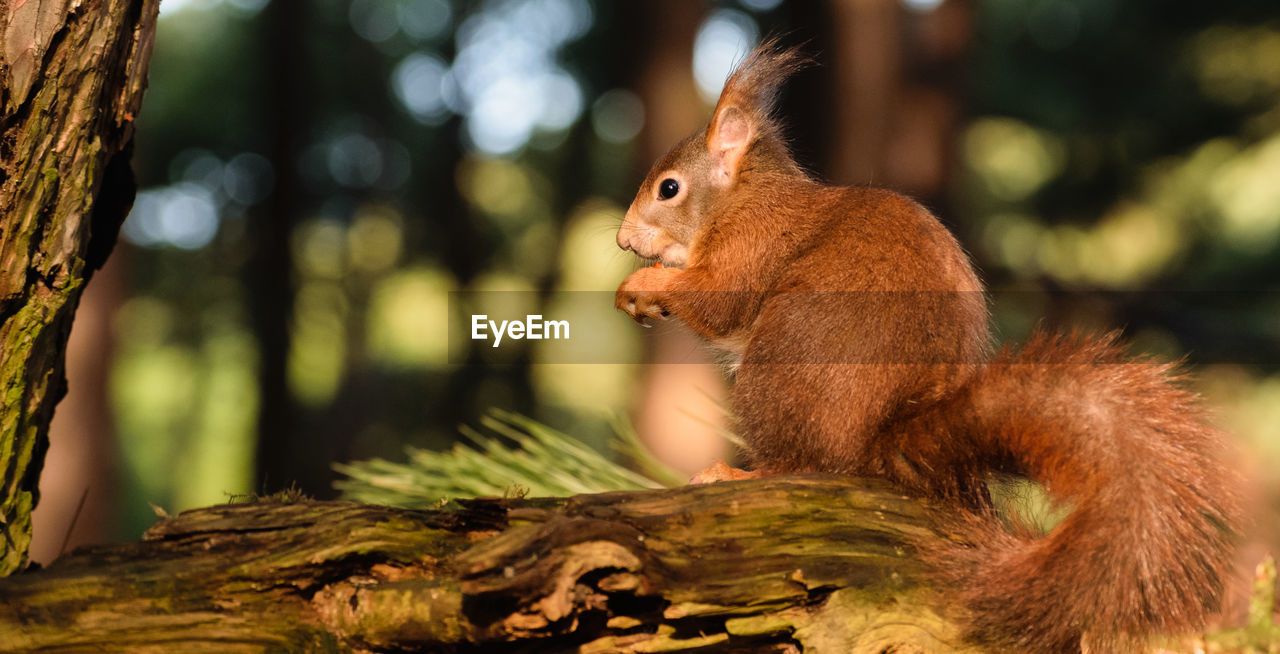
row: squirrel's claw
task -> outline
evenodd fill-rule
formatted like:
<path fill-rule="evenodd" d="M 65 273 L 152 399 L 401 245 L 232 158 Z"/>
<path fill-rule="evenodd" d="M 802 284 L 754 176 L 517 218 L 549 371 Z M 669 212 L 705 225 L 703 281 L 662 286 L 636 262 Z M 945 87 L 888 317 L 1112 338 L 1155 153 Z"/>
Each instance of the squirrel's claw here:
<path fill-rule="evenodd" d="M 647 317 L 656 320 L 665 320 L 671 313 L 662 306 L 660 298 L 653 297 L 646 297 L 642 294 L 636 301 L 637 313 L 641 316 L 636 319 L 643 321 L 641 317 Z"/>
<path fill-rule="evenodd" d="M 670 281 L 680 272 L 676 269 L 655 267 L 642 269 L 633 274 L 622 283 L 615 295 L 615 307 L 626 313 L 639 324 L 646 326 L 645 317 L 655 321 L 668 319 L 674 312 L 669 308 L 667 295 Z"/>

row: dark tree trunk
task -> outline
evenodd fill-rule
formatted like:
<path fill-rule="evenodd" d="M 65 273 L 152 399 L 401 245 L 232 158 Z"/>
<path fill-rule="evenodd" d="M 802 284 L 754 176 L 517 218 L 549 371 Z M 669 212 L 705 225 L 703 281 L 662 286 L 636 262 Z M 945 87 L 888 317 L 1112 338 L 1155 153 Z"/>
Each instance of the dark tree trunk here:
<path fill-rule="evenodd" d="M 302 205 L 296 165 L 311 113 L 303 89 L 307 67 L 300 65 L 305 53 L 300 35 L 309 16 L 290 3 L 276 2 L 265 7 L 262 22 L 265 64 L 264 71 L 272 137 L 269 153 L 275 174 L 275 184 L 269 201 L 250 225 L 249 241 L 253 244 L 253 254 L 246 267 L 243 281 L 253 328 L 259 347 L 256 487 L 266 493 L 298 483 L 309 490 L 321 486 L 313 469 L 303 464 L 314 459 L 303 455 L 311 446 L 328 453 L 327 443 L 307 444 L 299 424 L 298 407 L 288 384 L 288 357 L 291 344 L 290 321 L 294 307 L 294 266 L 289 238 Z"/>
<path fill-rule="evenodd" d="M 136 190 L 129 163 L 133 125 L 145 86 L 159 2 L 154 0 L 0 1 L 0 205 L 0 422 L 0 577 L 24 566 L 31 538 L 30 516 L 38 498 L 37 486 L 55 403 L 65 394 L 65 349 L 75 309 L 88 277 L 105 262 Z"/>

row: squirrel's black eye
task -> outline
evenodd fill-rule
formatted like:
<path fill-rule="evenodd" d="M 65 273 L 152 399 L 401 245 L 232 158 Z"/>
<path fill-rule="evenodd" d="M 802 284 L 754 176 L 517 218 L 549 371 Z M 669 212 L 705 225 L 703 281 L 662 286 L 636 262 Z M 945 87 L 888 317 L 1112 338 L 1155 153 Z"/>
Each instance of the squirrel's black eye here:
<path fill-rule="evenodd" d="M 667 178 L 662 181 L 659 186 L 658 193 L 659 199 L 664 200 L 670 199 L 676 195 L 680 189 L 679 183 L 675 180 L 671 178 Z"/>

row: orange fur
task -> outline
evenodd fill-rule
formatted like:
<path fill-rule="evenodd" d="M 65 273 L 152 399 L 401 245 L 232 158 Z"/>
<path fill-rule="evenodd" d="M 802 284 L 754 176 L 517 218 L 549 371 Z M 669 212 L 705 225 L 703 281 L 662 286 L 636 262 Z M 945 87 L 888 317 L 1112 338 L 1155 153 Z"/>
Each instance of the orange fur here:
<path fill-rule="evenodd" d="M 1223 443 L 1170 366 L 1125 358 L 1113 338 L 1037 336 L 1021 349 L 990 356 L 984 289 L 959 245 L 933 215 L 910 199 L 882 189 L 830 187 L 813 180 L 793 161 L 772 114 L 776 87 L 806 60 L 770 41 L 759 48 L 730 76 L 707 130 L 683 141 L 655 165 L 634 199 L 618 235 L 618 245 L 666 264 L 637 271 L 618 287 L 617 306 L 638 320 L 675 317 L 737 359 L 732 404 L 757 474 L 817 471 L 884 477 L 914 492 L 946 502 L 940 525 L 957 537 L 925 553 L 962 605 L 973 609 L 972 637 L 1019 651 L 1079 652 L 1082 636 L 1094 652 L 1126 651 L 1151 632 L 1198 628 L 1219 603 L 1238 512 L 1233 475 L 1218 458 Z M 1044 538 L 1009 531 L 993 517 L 985 484 L 991 472 L 1027 474 L 1075 511 Z"/>

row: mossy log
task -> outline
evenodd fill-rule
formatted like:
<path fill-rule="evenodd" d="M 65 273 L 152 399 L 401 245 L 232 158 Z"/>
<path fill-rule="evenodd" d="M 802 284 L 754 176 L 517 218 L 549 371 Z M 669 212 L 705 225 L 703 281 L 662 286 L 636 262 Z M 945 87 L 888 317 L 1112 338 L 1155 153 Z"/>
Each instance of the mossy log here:
<path fill-rule="evenodd" d="M 956 626 L 939 613 L 940 597 L 925 584 L 914 547 L 933 535 L 925 505 L 876 482 L 822 477 L 800 477 L 713 484 L 661 491 L 623 492 L 558 499 L 484 499 L 464 501 L 458 510 L 422 511 L 333 502 L 231 504 L 190 511 L 155 524 L 139 542 L 80 549 L 43 568 L 0 580 L 0 650 L 175 652 L 347 651 L 726 652 L 968 652 Z"/>

